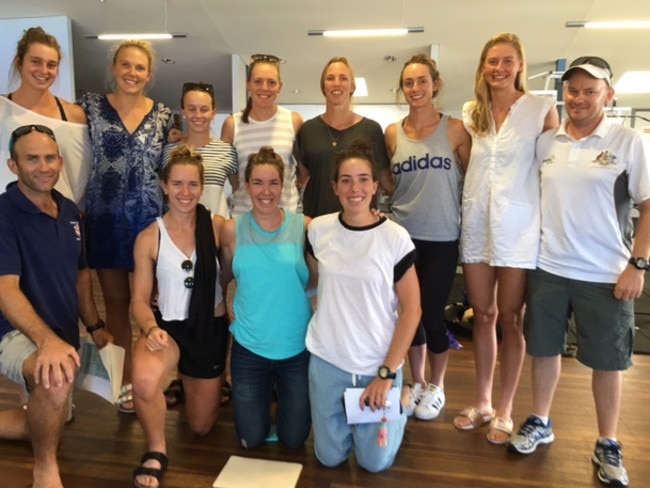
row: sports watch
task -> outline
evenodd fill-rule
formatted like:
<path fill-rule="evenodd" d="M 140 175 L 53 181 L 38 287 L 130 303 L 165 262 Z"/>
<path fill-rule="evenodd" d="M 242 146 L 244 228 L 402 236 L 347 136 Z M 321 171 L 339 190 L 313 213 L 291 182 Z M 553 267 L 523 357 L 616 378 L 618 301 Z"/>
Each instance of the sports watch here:
<path fill-rule="evenodd" d="M 638 269 L 647 271 L 650 267 L 650 263 L 647 258 L 639 257 L 631 257 L 628 262 Z"/>
<path fill-rule="evenodd" d="M 384 380 L 389 379 L 395 379 L 396 377 L 396 373 L 391 371 L 389 367 L 385 365 L 381 365 L 378 370 L 378 377 Z"/>

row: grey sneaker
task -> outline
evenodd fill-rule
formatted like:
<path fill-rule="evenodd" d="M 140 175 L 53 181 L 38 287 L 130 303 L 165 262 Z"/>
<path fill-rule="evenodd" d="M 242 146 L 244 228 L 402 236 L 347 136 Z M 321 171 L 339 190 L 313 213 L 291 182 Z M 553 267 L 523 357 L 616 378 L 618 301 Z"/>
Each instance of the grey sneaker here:
<path fill-rule="evenodd" d="M 628 477 L 626 469 L 623 467 L 621 450 L 621 446 L 618 442 L 611 440 L 600 441 L 599 439 L 596 443 L 594 452 L 592 456 L 593 463 L 599 466 L 598 473 L 598 478 L 602 483 L 613 486 L 628 486 Z"/>
<path fill-rule="evenodd" d="M 509 451 L 521 454 L 529 454 L 535 451 L 539 444 L 548 444 L 554 442 L 554 436 L 550 419 L 546 426 L 539 417 L 531 414 L 520 427 L 516 434 L 512 435 L 507 445 Z"/>
<path fill-rule="evenodd" d="M 428 388 L 421 393 L 419 402 L 414 411 L 415 417 L 421 420 L 431 420 L 437 418 L 445 403 L 445 394 L 439 387 L 433 384 L 429 383 Z"/>

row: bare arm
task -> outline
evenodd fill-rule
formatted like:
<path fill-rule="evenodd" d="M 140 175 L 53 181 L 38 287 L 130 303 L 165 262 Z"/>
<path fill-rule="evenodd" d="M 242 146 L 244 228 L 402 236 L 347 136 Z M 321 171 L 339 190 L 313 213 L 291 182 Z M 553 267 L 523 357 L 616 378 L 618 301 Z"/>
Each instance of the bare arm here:
<path fill-rule="evenodd" d="M 384 135 L 385 144 L 389 161 L 394 156 L 396 148 L 397 127 L 395 123 L 389 125 L 386 129 Z M 391 169 L 390 168 L 385 168 L 380 171 L 380 184 L 383 190 L 390 195 L 394 195 L 395 187 L 394 180 Z"/>
<path fill-rule="evenodd" d="M 75 104 L 59 99 L 62 104 L 68 121 L 73 123 L 84 124 L 88 123 L 86 114 L 84 110 L 79 106 Z"/>
<path fill-rule="evenodd" d="M 224 223 L 220 230 L 221 253 L 222 285 L 225 294 L 227 314 L 231 322 L 235 320 L 233 303 L 236 284 L 235 285 L 232 269 L 232 262 L 234 255 L 236 242 L 235 237 L 236 237 L 235 222 L 233 218 Z"/>
<path fill-rule="evenodd" d="M 643 291 L 645 275 L 646 271 L 638 269 L 629 263 L 619 277 L 614 290 L 614 296 L 620 300 L 630 300 L 639 298 Z M 640 216 L 637 225 L 637 229 L 632 251 L 632 257 L 643 257 L 647 259 L 650 255 L 650 199 L 642 202 L 638 206 Z"/>
<path fill-rule="evenodd" d="M 310 177 L 310 172 L 302 162 L 301 158 L 297 158 L 298 163 L 297 182 L 299 190 L 304 189 L 307 185 L 309 181 Z"/>
<path fill-rule="evenodd" d="M 454 150 L 455 155 L 460 163 L 463 174 L 466 172 L 469 162 L 471 151 L 472 142 L 471 137 L 465 128 L 461 120 L 453 118 L 450 118 L 448 126 L 448 137 Z"/>
<path fill-rule="evenodd" d="M 305 259 L 310 275 L 309 281 L 307 285 L 308 290 L 315 288 L 317 286 L 318 278 L 318 261 L 305 249 Z M 304 220 L 305 229 L 307 229 L 312 219 L 310 217 L 304 216 L 305 222 Z M 306 235 L 304 239 L 307 239 Z"/>
<path fill-rule="evenodd" d="M 74 347 L 59 338 L 37 313 L 19 286 L 20 278 L 17 274 L 0 276 L 0 309 L 11 324 L 30 339 L 37 347 L 37 357 L 34 372 L 34 377 L 36 384 L 41 384 L 46 389 L 63 385 L 64 381 L 71 384 L 74 380 L 75 368 L 80 366 L 80 359 Z"/>
<path fill-rule="evenodd" d="M 233 190 L 234 191 L 238 190 L 239 188 L 239 178 L 238 173 L 236 173 L 228 175 L 228 179 L 230 183 Z"/>
<path fill-rule="evenodd" d="M 553 105 L 545 117 L 543 129 L 545 131 L 557 127 L 559 124 L 559 116 L 556 105 Z"/>
<path fill-rule="evenodd" d="M 134 269 L 132 287 L 132 313 L 136 322 L 146 339 L 146 347 L 151 351 L 156 351 L 169 346 L 167 333 L 158 327 L 151 305 L 151 299 L 154 283 L 154 265 L 158 244 L 158 223 L 153 223 L 138 235 L 135 242 L 134 251 Z"/>
<path fill-rule="evenodd" d="M 292 123 L 294 131 L 294 134 L 298 134 L 299 131 L 303 123 L 303 121 L 302 117 L 299 113 L 295 112 L 292 112 Z"/>
<path fill-rule="evenodd" d="M 93 296 L 92 279 L 90 270 L 87 268 L 78 271 L 77 289 L 78 297 L 78 312 L 81 319 L 85 326 L 88 327 L 97 325 L 100 319 Z M 113 338 L 104 327 L 92 332 L 91 336 L 95 344 L 100 348 L 104 347 L 108 342 L 112 342 Z"/>
<path fill-rule="evenodd" d="M 389 350 L 384 361 L 384 365 L 388 366 L 392 371 L 396 371 L 406 355 L 410 346 L 421 317 L 420 294 L 418 281 L 414 266 L 411 266 L 404 275 L 395 285 L 400 305 L 400 312 Z M 376 377 L 366 388 L 360 397 L 360 403 L 362 410 L 366 398 L 374 411 L 373 405 L 384 405 L 388 392 L 392 385 L 392 381 L 386 380 Z"/>
<path fill-rule="evenodd" d="M 227 117 L 222 126 L 221 132 L 220 139 L 233 145 L 234 137 L 234 118 L 231 114 L 231 116 Z"/>

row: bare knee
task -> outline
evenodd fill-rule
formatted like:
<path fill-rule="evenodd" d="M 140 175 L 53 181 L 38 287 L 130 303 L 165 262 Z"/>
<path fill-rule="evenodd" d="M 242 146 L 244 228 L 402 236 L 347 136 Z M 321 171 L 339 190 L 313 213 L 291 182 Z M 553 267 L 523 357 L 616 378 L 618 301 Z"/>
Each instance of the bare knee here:
<path fill-rule="evenodd" d="M 152 401 L 157 395 L 161 393 L 160 378 L 156 375 L 138 371 L 134 372 L 132 379 L 133 389 L 133 394 L 139 398 L 147 402 Z"/>
<path fill-rule="evenodd" d="M 474 327 L 487 328 L 494 328 L 496 324 L 497 320 L 497 309 L 493 306 L 488 306 L 484 307 L 480 306 L 473 306 L 473 323 Z"/>
<path fill-rule="evenodd" d="M 216 421 L 216 415 L 205 418 L 200 419 L 194 418 L 188 418 L 189 425 L 192 432 L 199 436 L 204 436 L 210 433 L 212 430 Z"/>

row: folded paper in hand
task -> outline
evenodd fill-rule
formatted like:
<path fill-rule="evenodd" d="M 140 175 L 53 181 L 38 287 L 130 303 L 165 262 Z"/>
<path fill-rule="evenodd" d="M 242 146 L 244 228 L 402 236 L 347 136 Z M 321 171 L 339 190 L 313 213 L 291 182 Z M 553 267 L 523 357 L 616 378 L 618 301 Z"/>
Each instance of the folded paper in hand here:
<path fill-rule="evenodd" d="M 123 366 L 125 353 L 124 348 L 110 343 L 100 349 L 91 341 L 83 340 L 79 352 L 81 366 L 76 379 L 76 387 L 94 393 L 112 403 L 117 403 L 122 381 Z"/>
<path fill-rule="evenodd" d="M 401 414 L 400 410 L 400 388 L 394 387 L 389 390 L 387 397 L 387 407 L 378 409 L 373 412 L 368 405 L 362 411 L 359 405 L 359 398 L 366 388 L 347 388 L 344 394 L 345 410 L 348 424 L 371 423 L 381 423 L 384 417 L 388 421 L 398 420 Z"/>

